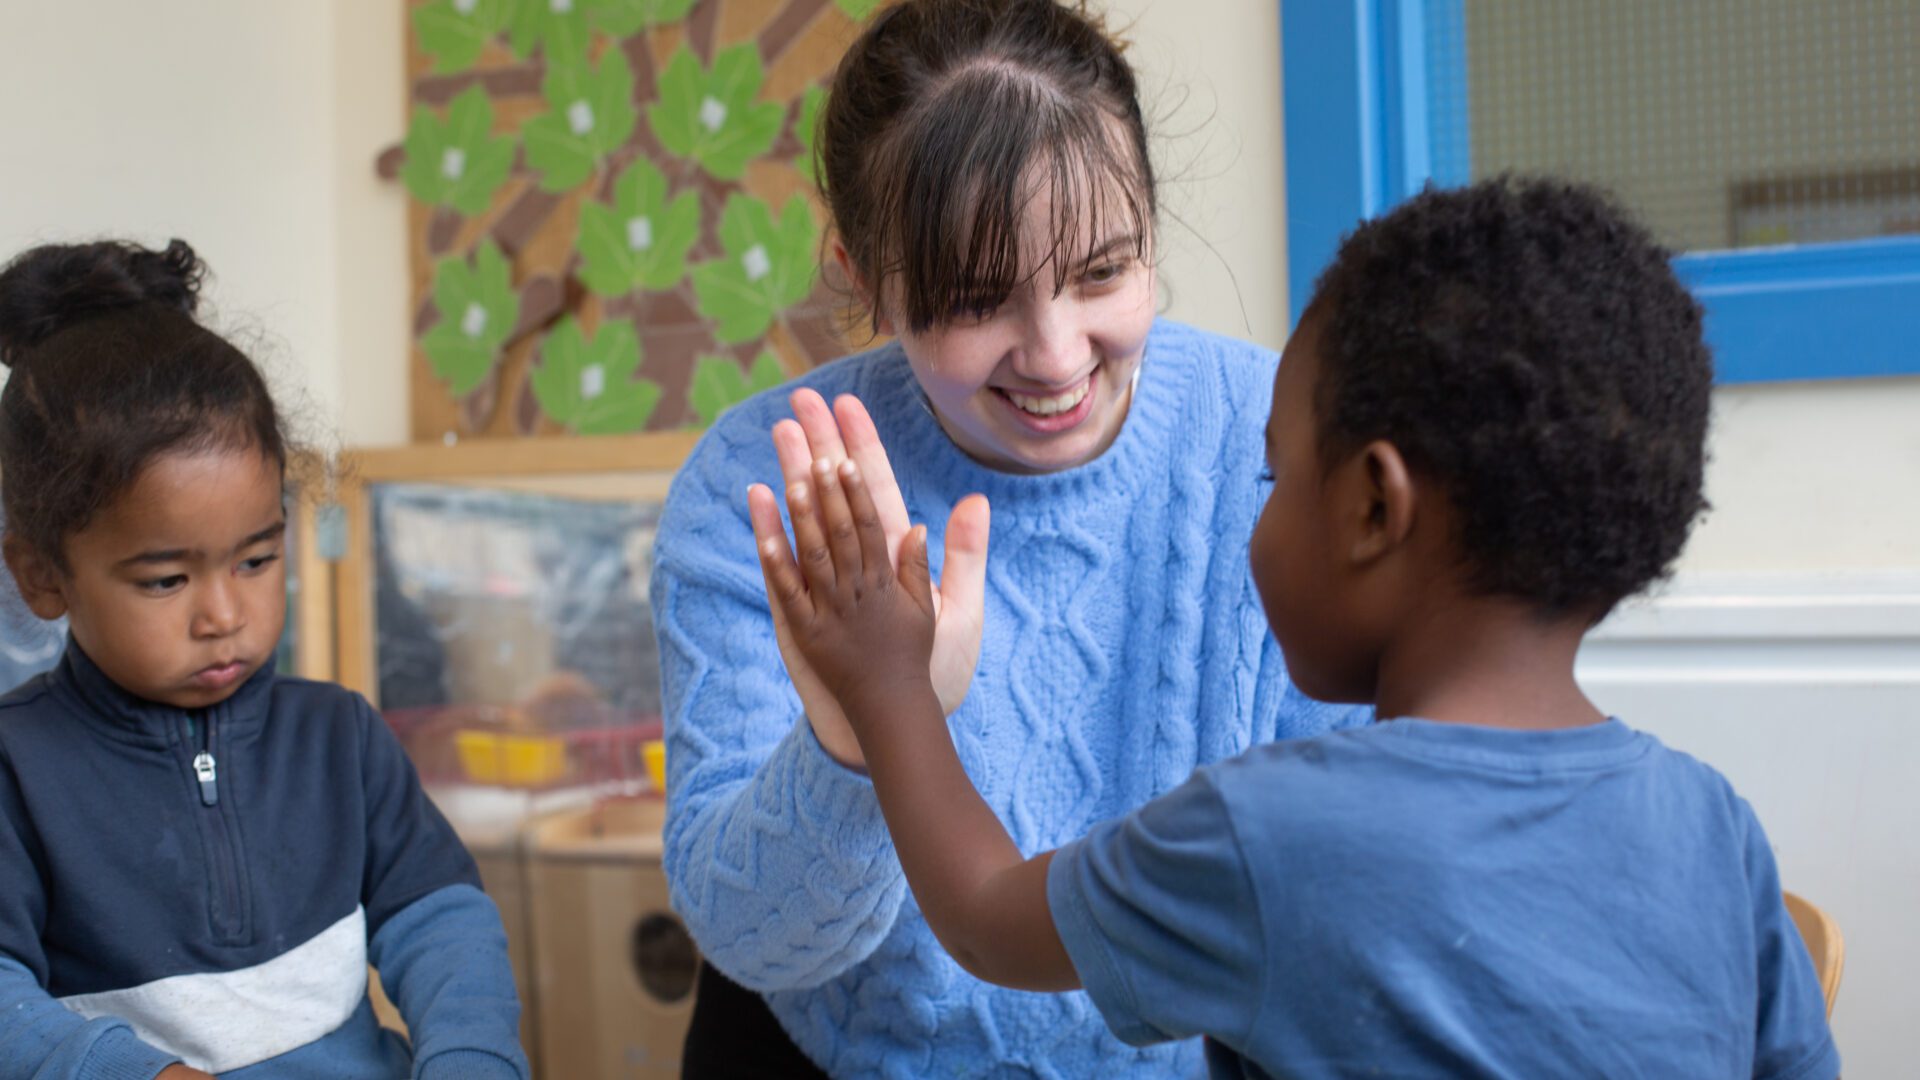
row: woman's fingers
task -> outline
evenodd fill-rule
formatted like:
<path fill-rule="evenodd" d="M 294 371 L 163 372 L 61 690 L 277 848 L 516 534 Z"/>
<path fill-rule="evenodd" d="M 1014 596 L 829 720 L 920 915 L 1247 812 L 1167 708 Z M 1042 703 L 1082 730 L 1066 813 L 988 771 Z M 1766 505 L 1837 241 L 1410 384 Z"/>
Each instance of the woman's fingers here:
<path fill-rule="evenodd" d="M 935 616 L 935 611 L 927 548 L 927 532 L 925 526 L 914 526 L 900 546 L 900 565 L 897 572 L 899 584 L 909 597 L 931 618 Z"/>
<path fill-rule="evenodd" d="M 955 605 L 977 619 L 984 606 L 984 587 L 990 526 L 990 507 L 985 495 L 974 494 L 962 499 L 951 512 L 945 533 L 945 552 L 940 589 L 944 604 Z"/>
<path fill-rule="evenodd" d="M 819 393 L 809 388 L 802 388 L 792 392 L 790 402 L 795 418 L 805 434 L 809 448 L 809 461 L 826 459 L 836 465 L 847 457 L 847 451 L 833 413 Z"/>
<path fill-rule="evenodd" d="M 990 528 L 990 509 L 985 496 L 971 495 L 956 504 L 947 522 L 942 577 L 936 593 L 936 633 L 930 673 L 944 709 L 950 714 L 963 702 L 977 667 L 982 631 L 987 553 Z"/>
<path fill-rule="evenodd" d="M 834 412 L 848 457 L 859 465 L 865 486 L 870 490 L 888 540 L 887 549 L 891 556 L 897 553 L 900 542 L 910 527 L 909 516 L 888 457 L 870 415 L 862 403 L 851 395 L 840 395 L 834 402 Z"/>
<path fill-rule="evenodd" d="M 813 460 L 804 431 L 795 420 L 784 419 L 775 423 L 771 433 L 784 483 L 787 488 L 808 482 Z"/>
<path fill-rule="evenodd" d="M 772 614 L 777 623 L 806 622 L 812 615 L 811 599 L 789 548 L 776 501 L 771 489 L 764 485 L 754 484 L 748 490 L 749 510 Z"/>

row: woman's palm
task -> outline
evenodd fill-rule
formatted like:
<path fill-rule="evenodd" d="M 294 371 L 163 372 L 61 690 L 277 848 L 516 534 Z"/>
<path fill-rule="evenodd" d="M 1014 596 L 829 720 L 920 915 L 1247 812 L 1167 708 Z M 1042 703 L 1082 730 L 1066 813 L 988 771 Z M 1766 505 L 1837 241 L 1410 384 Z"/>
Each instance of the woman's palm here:
<path fill-rule="evenodd" d="M 943 572 L 934 593 L 937 617 L 930 677 L 944 709 L 950 714 L 963 701 L 977 665 L 983 625 L 985 567 L 990 521 L 986 498 L 971 495 L 954 507 L 946 527 Z M 822 398 L 809 388 L 795 391 L 791 401 L 797 421 L 781 421 L 772 432 L 786 484 L 808 482 L 813 461 L 852 458 L 866 477 L 895 559 L 910 525 L 904 502 L 870 416 L 856 399 L 843 395 L 830 411 Z M 797 650 L 777 604 L 771 606 L 781 656 L 818 739 L 833 757 L 852 766 L 865 764 L 842 710 Z M 755 514 L 772 514 L 778 529 L 778 507 L 754 507 Z"/>

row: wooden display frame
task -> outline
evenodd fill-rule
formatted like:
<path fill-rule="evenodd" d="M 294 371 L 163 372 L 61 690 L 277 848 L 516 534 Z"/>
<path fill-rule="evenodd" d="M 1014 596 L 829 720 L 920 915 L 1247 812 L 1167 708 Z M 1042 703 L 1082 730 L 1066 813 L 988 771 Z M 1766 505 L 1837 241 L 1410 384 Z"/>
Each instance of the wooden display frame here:
<path fill-rule="evenodd" d="M 327 557 L 322 545 L 319 524 L 320 502 L 312 496 L 296 495 L 288 505 L 288 526 L 293 535 L 293 560 L 299 586 L 298 604 L 289 614 L 296 631 L 294 652 L 295 674 L 303 678 L 331 682 L 336 678 L 335 607 L 335 566 Z"/>
<path fill-rule="evenodd" d="M 671 432 L 618 436 L 584 437 L 560 436 L 466 440 L 450 445 L 427 444 L 346 451 L 335 468 L 334 511 L 340 515 L 345 548 L 334 562 L 322 562 L 329 603 L 303 607 L 301 646 L 304 654 L 311 620 L 323 621 L 326 631 L 313 639 L 324 644 L 334 680 L 378 703 L 378 669 L 375 656 L 373 534 L 370 487 L 385 483 L 433 483 L 525 491 L 599 499 L 664 499 L 672 478 L 693 448 L 700 432 Z M 542 1040 L 537 1009 L 539 990 L 533 980 L 532 935 L 523 848 L 517 839 L 478 854 L 487 889 L 501 906 L 524 1008 L 522 1037 L 541 1077 L 550 1077 L 538 1064 Z M 320 558 L 319 534 L 313 505 L 303 504 L 300 551 L 304 576 L 309 557 Z M 376 1014 L 384 1025 L 404 1033 L 404 1025 L 373 974 L 369 983 Z"/>
<path fill-rule="evenodd" d="M 382 483 L 414 482 L 500 488 L 601 499 L 664 499 L 671 480 L 699 437 L 699 432 L 668 432 L 618 436 L 580 437 L 563 436 L 464 440 L 452 445 L 421 445 L 348 451 L 341 457 L 336 492 L 337 505 L 344 516 L 345 550 L 334 568 L 332 607 L 334 680 L 378 703 L 373 604 L 372 522 L 369 486 Z"/>

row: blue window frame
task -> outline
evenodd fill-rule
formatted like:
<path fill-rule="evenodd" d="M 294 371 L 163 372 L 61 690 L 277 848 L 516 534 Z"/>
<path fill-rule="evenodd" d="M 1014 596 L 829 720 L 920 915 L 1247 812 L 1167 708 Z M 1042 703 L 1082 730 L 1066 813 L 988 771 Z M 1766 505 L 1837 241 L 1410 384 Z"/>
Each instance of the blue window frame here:
<path fill-rule="evenodd" d="M 1435 101 L 1465 100 L 1465 0 L 1280 0 L 1281 16 L 1291 318 L 1297 319 L 1341 237 L 1362 219 L 1379 215 L 1432 181 L 1444 186 L 1466 182 L 1470 174 L 1465 109 L 1434 109 Z M 1675 269 L 1703 301 L 1720 383 L 1920 374 L 1920 236 L 1766 249 L 1691 253 L 1676 257 Z"/>

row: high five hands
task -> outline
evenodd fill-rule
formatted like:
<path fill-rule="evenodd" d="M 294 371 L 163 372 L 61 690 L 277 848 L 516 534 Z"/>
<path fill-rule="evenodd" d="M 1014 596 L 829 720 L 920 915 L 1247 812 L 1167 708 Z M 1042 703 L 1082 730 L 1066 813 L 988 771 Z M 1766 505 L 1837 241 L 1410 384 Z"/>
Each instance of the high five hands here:
<path fill-rule="evenodd" d="M 795 419 L 778 422 L 772 432 L 789 500 L 798 486 L 811 496 L 822 492 L 815 463 L 826 462 L 831 487 L 841 502 L 809 504 L 809 518 L 830 507 L 847 507 L 849 530 L 840 536 L 843 557 L 859 554 L 862 572 L 868 569 L 860 528 L 851 527 L 852 497 L 862 498 L 869 508 L 866 531 L 878 571 L 878 554 L 884 553 L 889 578 L 903 562 L 911 528 L 902 496 L 870 415 L 857 399 L 843 394 L 830 409 L 817 392 L 802 388 L 791 396 Z M 951 713 L 964 698 L 978 660 L 982 628 L 989 510 L 985 497 L 971 495 L 955 505 L 947 522 L 942 580 L 934 585 L 927 574 L 924 528 L 916 552 L 931 608 L 932 640 L 925 668 L 944 712 Z M 781 602 L 769 576 L 769 603 L 783 660 L 817 737 L 828 753 L 845 764 L 862 768 L 865 761 L 841 704 L 795 640 L 790 610 Z M 749 489 L 749 509 L 764 571 L 768 568 L 767 544 L 774 541 L 795 571 L 776 497 L 764 484 Z M 844 490 L 839 466 L 852 462 L 858 491 Z M 796 540 L 802 514 L 795 510 Z"/>

